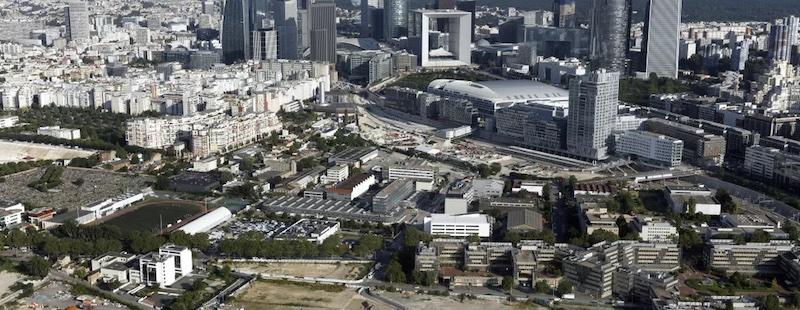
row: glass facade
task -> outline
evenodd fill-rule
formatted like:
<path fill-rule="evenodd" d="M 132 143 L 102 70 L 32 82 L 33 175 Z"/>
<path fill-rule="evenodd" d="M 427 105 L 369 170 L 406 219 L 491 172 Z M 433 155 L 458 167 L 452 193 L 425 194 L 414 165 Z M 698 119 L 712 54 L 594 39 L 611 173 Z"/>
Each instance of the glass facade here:
<path fill-rule="evenodd" d="M 631 0 L 594 0 L 591 25 L 591 53 L 592 69 L 605 69 L 618 72 L 627 72 L 627 64 L 628 66 L 627 54 L 629 46 L 629 37 L 631 25 Z"/>

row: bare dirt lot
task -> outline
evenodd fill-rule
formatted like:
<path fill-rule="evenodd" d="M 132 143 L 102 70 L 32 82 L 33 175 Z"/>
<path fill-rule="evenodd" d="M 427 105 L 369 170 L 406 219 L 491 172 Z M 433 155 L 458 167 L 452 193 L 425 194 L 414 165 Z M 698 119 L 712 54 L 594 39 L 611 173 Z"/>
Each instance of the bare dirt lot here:
<path fill-rule="evenodd" d="M 236 271 L 250 274 L 273 275 L 282 275 L 300 277 L 313 277 L 339 279 L 354 280 L 370 265 L 364 264 L 322 264 L 300 263 L 230 263 L 231 267 Z"/>
<path fill-rule="evenodd" d="M 399 303 L 405 306 L 409 309 L 432 310 L 469 310 L 473 309 L 478 310 L 491 309 L 495 310 L 516 309 L 524 309 L 517 303 L 483 300 L 479 299 L 471 300 L 466 299 L 461 303 L 457 296 L 452 296 L 410 295 L 408 294 L 384 292 L 382 296 Z"/>
<path fill-rule="evenodd" d="M 37 290 L 32 296 L 16 301 L 16 308 L 10 307 L 7 309 L 16 309 L 20 310 L 29 309 L 63 309 L 80 304 L 75 295 L 70 292 L 70 287 L 62 282 L 52 282 Z M 101 310 L 121 310 L 129 308 L 122 305 L 93 296 L 85 295 L 94 301 L 92 303 L 92 309 Z"/>
<path fill-rule="evenodd" d="M 70 159 L 80 157 L 88 157 L 95 152 L 85 150 L 48 145 L 23 142 L 0 141 L 0 163 L 40 160 Z"/>
<path fill-rule="evenodd" d="M 255 281 L 251 287 L 241 295 L 236 297 L 236 301 L 233 306 L 235 308 L 241 307 L 248 310 L 253 309 L 349 309 L 356 310 L 364 308 L 366 300 L 360 296 L 352 289 L 347 289 L 337 292 L 316 289 L 303 285 L 299 285 L 288 283 L 282 283 L 267 281 Z M 379 306 L 372 309 L 386 309 Z"/>

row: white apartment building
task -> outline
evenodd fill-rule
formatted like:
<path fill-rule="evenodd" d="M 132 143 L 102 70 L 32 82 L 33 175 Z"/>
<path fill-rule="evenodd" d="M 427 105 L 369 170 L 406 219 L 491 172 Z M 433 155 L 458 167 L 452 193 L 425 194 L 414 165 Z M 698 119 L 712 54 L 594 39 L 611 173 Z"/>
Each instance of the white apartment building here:
<path fill-rule="evenodd" d="M 131 145 L 154 149 L 162 149 L 173 145 L 179 136 L 188 136 L 196 125 L 208 124 L 217 122 L 225 118 L 223 111 L 218 110 L 201 113 L 189 116 L 175 116 L 142 118 L 138 118 L 127 121 L 126 126 L 126 141 Z"/>
<path fill-rule="evenodd" d="M 5 201 L 0 201 L 0 230 L 4 230 L 12 226 L 21 224 L 23 219 L 22 220 L 22 215 L 25 211 L 24 206 L 20 203 Z"/>
<path fill-rule="evenodd" d="M 662 219 L 658 219 L 646 217 L 637 216 L 633 223 L 636 228 L 639 232 L 639 238 L 644 241 L 661 241 L 670 240 L 678 235 L 677 229 L 670 223 Z"/>
<path fill-rule="evenodd" d="M 193 157 L 206 157 L 216 153 L 225 152 L 253 143 L 262 137 L 270 133 L 278 131 L 282 128 L 282 124 L 275 113 L 253 113 L 224 119 L 215 123 L 207 124 L 199 129 L 195 129 L 191 132 L 192 150 Z"/>
<path fill-rule="evenodd" d="M 37 135 L 44 135 L 53 137 L 61 139 L 72 140 L 76 140 L 81 138 L 80 129 L 76 129 L 62 128 L 59 126 L 49 126 L 45 127 L 41 127 L 37 129 Z"/>
<path fill-rule="evenodd" d="M 683 141 L 666 136 L 638 130 L 631 130 L 616 135 L 616 153 L 620 156 L 635 156 L 639 162 L 645 165 L 670 168 L 678 166 L 681 164 L 683 148 Z"/>
<path fill-rule="evenodd" d="M 463 237 L 475 235 L 482 237 L 491 237 L 491 224 L 487 215 L 481 214 L 448 215 L 446 214 L 432 214 L 424 219 L 425 232 L 432 235 L 440 236 Z"/>

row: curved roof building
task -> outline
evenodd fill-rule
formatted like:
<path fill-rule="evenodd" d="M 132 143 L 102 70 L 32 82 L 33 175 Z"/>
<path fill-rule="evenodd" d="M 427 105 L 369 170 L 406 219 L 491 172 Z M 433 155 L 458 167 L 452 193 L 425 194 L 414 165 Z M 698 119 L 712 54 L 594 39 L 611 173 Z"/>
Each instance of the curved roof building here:
<path fill-rule="evenodd" d="M 220 207 L 201 216 L 181 227 L 177 229 L 191 235 L 207 232 L 231 218 L 232 214 L 230 210 L 224 207 Z"/>
<path fill-rule="evenodd" d="M 549 106 L 568 107 L 569 95 L 568 90 L 535 81 L 525 80 L 503 80 L 476 82 L 472 81 L 443 79 L 439 79 L 431 82 L 428 86 L 427 91 L 440 96 L 468 100 L 482 113 L 492 115 L 497 109 L 510 106 L 519 103 L 536 103 Z"/>

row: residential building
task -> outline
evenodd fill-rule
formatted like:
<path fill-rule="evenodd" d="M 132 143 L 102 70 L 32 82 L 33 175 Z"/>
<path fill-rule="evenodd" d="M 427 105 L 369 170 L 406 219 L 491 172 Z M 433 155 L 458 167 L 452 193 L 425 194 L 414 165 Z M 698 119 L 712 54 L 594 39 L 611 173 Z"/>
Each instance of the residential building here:
<path fill-rule="evenodd" d="M 80 129 L 62 128 L 59 126 L 48 126 L 46 127 L 41 127 L 37 128 L 36 135 L 44 135 L 49 136 L 60 139 L 72 140 L 76 140 L 81 139 Z"/>
<path fill-rule="evenodd" d="M 25 212 L 25 208 L 21 203 L 8 201 L 0 201 L 0 230 L 5 230 L 18 225 L 22 224 L 23 218 L 23 213 Z"/>
<path fill-rule="evenodd" d="M 746 151 L 745 159 L 743 168 L 744 172 L 751 176 L 764 180 L 773 180 L 774 176 L 774 171 L 776 159 L 780 154 L 780 150 L 774 148 L 757 145 L 749 147 Z"/>
<path fill-rule="evenodd" d="M 567 148 L 569 152 L 578 157 L 594 160 L 604 160 L 608 158 L 608 143 L 617 117 L 618 109 L 619 73 L 602 70 L 593 72 L 579 78 L 573 79 L 570 83 L 570 89 L 569 112 L 567 124 Z"/>

